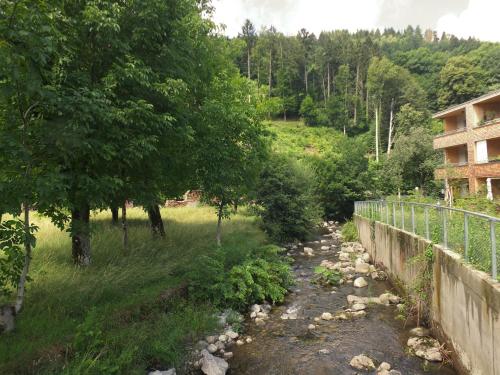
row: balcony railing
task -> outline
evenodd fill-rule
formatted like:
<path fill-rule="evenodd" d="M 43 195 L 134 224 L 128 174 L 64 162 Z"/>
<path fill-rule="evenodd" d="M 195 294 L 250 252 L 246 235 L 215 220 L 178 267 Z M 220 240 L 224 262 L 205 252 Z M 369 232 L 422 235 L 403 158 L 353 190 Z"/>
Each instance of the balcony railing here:
<path fill-rule="evenodd" d="M 459 133 L 464 132 L 468 129 L 465 127 L 455 129 L 446 131 L 446 129 L 443 133 L 436 136 L 434 137 L 436 138 L 443 137 Z"/>

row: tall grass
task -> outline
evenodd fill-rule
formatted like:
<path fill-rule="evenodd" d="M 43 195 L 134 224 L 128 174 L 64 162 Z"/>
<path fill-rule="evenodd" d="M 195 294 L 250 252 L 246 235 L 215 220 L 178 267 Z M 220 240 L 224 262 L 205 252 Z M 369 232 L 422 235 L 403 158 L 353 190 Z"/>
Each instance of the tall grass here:
<path fill-rule="evenodd" d="M 172 306 L 166 306 L 159 296 L 165 291 L 182 283 L 184 277 L 176 270 L 188 268 L 194 258 L 210 252 L 214 248 L 216 219 L 214 209 L 207 207 L 187 207 L 162 210 L 167 234 L 165 239 L 152 238 L 146 215 L 139 207 L 128 211 L 130 247 L 126 252 L 121 245 L 121 228 L 111 225 L 111 216 L 107 211 L 92 215 L 92 265 L 87 269 L 76 268 L 71 261 L 71 243 L 67 233 L 59 231 L 45 218 L 36 217 L 35 221 L 40 228 L 31 271 L 33 281 L 29 283 L 24 309 L 17 319 L 15 332 L 0 336 L 0 374 L 85 374 L 116 373 L 143 374 L 148 365 L 166 366 L 180 364 L 186 342 L 213 328 L 215 323 L 211 307 L 182 301 Z M 244 209 L 223 225 L 223 241 L 226 246 L 244 249 L 256 247 L 266 242 L 265 237 L 256 224 L 256 218 L 247 214 Z M 118 361 L 124 362 L 117 368 Z"/>

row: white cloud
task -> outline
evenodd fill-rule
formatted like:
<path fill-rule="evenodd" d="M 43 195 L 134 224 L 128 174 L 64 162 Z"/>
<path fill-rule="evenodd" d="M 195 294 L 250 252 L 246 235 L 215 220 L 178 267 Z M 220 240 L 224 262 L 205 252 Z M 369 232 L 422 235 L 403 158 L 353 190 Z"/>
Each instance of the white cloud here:
<path fill-rule="evenodd" d="M 447 14 L 439 19 L 437 25 L 437 29 L 440 34 L 443 32 L 451 33 L 457 36 L 466 38 L 472 36 L 482 40 L 493 41 L 500 41 L 500 27 L 498 27 L 498 20 L 500 13 L 500 1 L 496 0 L 470 0 L 467 9 L 458 14 Z"/>
<path fill-rule="evenodd" d="M 262 26 L 274 25 L 278 30 L 288 34 L 296 34 L 299 29 L 304 28 L 318 34 L 323 30 L 346 29 L 353 31 L 360 29 L 371 29 L 376 27 L 381 3 L 385 0 L 260 0 L 216 0 L 212 3 L 216 8 L 214 19 L 217 23 L 224 23 L 227 27 L 224 34 L 234 36 L 238 34 L 245 19 L 250 19 L 259 30 Z"/>

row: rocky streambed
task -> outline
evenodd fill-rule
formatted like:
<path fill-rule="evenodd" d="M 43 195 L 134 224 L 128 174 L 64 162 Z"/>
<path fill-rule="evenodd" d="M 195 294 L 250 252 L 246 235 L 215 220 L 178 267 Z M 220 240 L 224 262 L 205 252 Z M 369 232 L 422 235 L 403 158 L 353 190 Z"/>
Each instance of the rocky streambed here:
<path fill-rule="evenodd" d="M 249 340 L 244 339 L 232 346 L 227 373 L 232 375 L 325 374 L 335 375 L 365 373 L 385 375 L 441 374 L 446 375 L 456 374 L 452 367 L 443 361 L 446 352 L 438 342 L 429 336 L 427 330 L 396 318 L 401 312 L 402 302 L 387 280 L 384 272 L 375 268 L 370 262 L 370 257 L 359 243 L 342 243 L 339 229 L 333 222 L 325 223 L 325 233 L 315 241 L 309 243 L 289 246 L 289 255 L 293 257 L 296 285 L 283 305 L 271 308 L 267 305 L 253 306 L 247 315 L 245 335 Z M 314 271 L 320 265 L 326 269 L 340 271 L 342 275 L 341 285 L 335 287 L 322 285 L 313 282 L 317 276 Z"/>

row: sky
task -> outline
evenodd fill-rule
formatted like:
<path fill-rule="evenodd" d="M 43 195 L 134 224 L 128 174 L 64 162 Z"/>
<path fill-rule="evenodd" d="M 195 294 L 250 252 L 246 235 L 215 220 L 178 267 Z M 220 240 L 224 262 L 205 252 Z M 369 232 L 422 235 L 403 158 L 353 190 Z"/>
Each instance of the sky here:
<path fill-rule="evenodd" d="M 215 10 L 214 19 L 217 23 L 226 25 L 225 34 L 231 36 L 237 36 L 245 19 L 250 19 L 259 31 L 260 27 L 272 25 L 285 34 L 292 35 L 303 27 L 317 35 L 324 30 L 346 29 L 353 31 L 360 29 L 372 29 L 390 27 L 403 30 L 407 25 L 420 25 L 423 30 L 430 28 L 438 31 L 438 36 L 443 32 L 466 38 L 470 36 L 483 40 L 500 42 L 500 29 L 498 25 L 500 18 L 500 0 L 212 0 Z"/>

